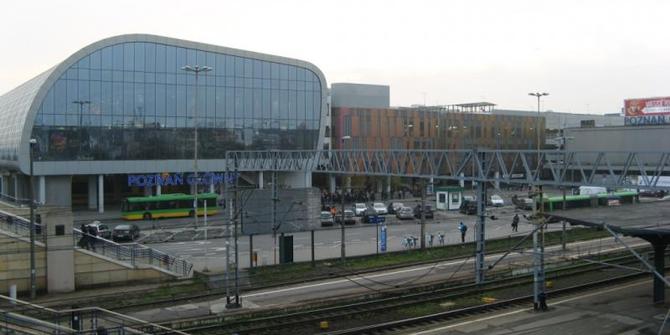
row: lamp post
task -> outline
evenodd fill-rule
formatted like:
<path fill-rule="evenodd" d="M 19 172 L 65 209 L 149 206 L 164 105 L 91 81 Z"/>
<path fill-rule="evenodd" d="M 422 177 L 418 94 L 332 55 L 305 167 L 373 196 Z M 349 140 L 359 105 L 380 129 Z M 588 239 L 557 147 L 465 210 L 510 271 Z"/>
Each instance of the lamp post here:
<path fill-rule="evenodd" d="M 540 295 L 544 296 L 545 285 L 544 268 L 544 222 L 542 213 L 544 207 L 542 189 L 541 185 L 538 185 L 536 190 L 539 200 L 534 208 L 534 216 L 540 226 L 539 233 L 537 229 L 533 231 L 534 257 L 534 309 L 538 311 L 541 307 Z M 537 118 L 536 123 L 537 145 L 537 176 L 541 179 L 541 152 L 540 119 L 540 105 L 541 97 L 550 95 L 544 92 L 529 93 L 529 95 L 537 98 Z"/>
<path fill-rule="evenodd" d="M 346 258 L 345 239 L 345 218 L 344 214 L 345 208 L 345 196 L 344 188 L 341 188 L 341 218 L 340 222 L 341 234 L 341 260 L 344 264 Z M 351 135 L 346 135 L 341 137 L 341 147 L 344 151 L 344 144 L 345 140 L 351 140 Z M 333 219 L 335 220 L 337 217 L 336 215 Z"/>
<path fill-rule="evenodd" d="M 83 123 L 83 106 L 86 105 L 90 105 L 91 103 L 91 101 L 85 100 L 76 100 L 71 102 L 74 104 L 80 105 L 79 106 L 79 119 L 78 126 L 81 127 Z"/>
<path fill-rule="evenodd" d="M 34 147 L 37 143 L 37 139 L 31 138 L 29 141 L 29 167 L 30 179 L 29 183 L 30 191 L 29 189 L 30 201 L 30 295 L 31 299 L 35 299 L 36 295 L 36 279 L 35 244 L 35 216 L 34 209 L 35 205 L 34 194 L 34 187 L 33 176 L 34 172 L 33 167 L 33 157 Z"/>
<path fill-rule="evenodd" d="M 198 91 L 198 77 L 201 72 L 208 72 L 212 70 L 212 68 L 208 66 L 194 65 L 195 66 L 187 65 L 180 69 L 187 72 L 193 72 L 195 75 L 195 97 L 193 117 L 194 131 L 194 160 L 193 164 L 194 172 L 194 176 L 193 180 L 195 181 L 194 190 L 194 199 L 193 203 L 194 213 L 194 224 L 196 228 L 198 225 L 198 192 L 199 188 L 198 167 L 198 102 L 199 98 Z"/>

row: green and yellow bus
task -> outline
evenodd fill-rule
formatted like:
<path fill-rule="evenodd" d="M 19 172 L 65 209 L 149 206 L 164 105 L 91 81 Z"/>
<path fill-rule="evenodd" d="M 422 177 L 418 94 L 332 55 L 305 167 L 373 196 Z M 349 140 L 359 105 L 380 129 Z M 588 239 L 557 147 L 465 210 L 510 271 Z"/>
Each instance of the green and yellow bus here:
<path fill-rule="evenodd" d="M 610 206 L 614 203 L 619 203 L 619 204 L 636 202 L 638 198 L 638 193 L 634 191 L 619 191 L 621 192 L 601 193 L 594 195 L 566 195 L 565 199 L 566 209 L 601 206 Z M 555 210 L 559 210 L 563 208 L 563 196 L 551 196 L 553 197 L 543 198 L 544 208 L 545 212 L 550 212 Z"/>
<path fill-rule="evenodd" d="M 194 216 L 194 210 L 193 206 L 194 198 L 192 194 L 175 193 L 173 194 L 167 194 L 143 197 L 128 197 L 122 202 L 121 217 L 125 220 L 148 220 L 162 218 L 187 217 Z M 202 193 L 198 195 L 198 206 L 197 215 L 202 217 L 205 213 L 205 202 L 207 209 L 207 216 L 218 214 L 219 208 L 216 193 Z"/>

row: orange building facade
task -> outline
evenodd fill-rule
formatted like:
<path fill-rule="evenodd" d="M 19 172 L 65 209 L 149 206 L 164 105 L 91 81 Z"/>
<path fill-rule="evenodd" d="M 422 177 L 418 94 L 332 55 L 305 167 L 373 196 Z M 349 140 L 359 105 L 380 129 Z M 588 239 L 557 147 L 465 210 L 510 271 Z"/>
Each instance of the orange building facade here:
<path fill-rule="evenodd" d="M 540 139 L 544 139 L 545 117 L 508 115 L 496 115 L 485 113 L 450 111 L 431 108 L 385 108 L 381 109 L 336 107 L 332 109 L 332 149 L 391 150 L 405 149 L 409 150 L 430 149 L 470 149 L 474 148 L 499 149 L 523 149 L 532 150 L 537 149 L 537 130 L 539 121 Z"/>

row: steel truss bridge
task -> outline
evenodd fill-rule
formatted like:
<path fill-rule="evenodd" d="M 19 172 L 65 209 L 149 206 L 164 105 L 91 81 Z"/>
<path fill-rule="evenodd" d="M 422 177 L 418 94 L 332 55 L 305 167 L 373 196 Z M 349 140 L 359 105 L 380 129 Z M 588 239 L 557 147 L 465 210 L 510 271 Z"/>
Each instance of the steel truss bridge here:
<path fill-rule="evenodd" d="M 481 182 L 496 182 L 510 184 L 545 185 L 566 187 L 583 186 L 599 186 L 613 188 L 634 187 L 635 180 L 644 189 L 669 190 L 670 186 L 658 185 L 659 177 L 670 174 L 670 152 L 647 152 L 524 150 L 335 150 L 331 151 L 231 151 L 226 153 L 226 171 L 256 171 L 295 172 L 299 171 L 335 174 L 408 177 Z"/>
<path fill-rule="evenodd" d="M 475 149 L 471 150 L 353 150 L 309 151 L 228 151 L 225 156 L 225 172 L 272 172 L 274 181 L 276 172 L 308 172 L 332 174 L 378 176 L 397 176 L 401 177 L 473 182 L 477 184 L 477 208 L 475 274 L 475 282 L 482 283 L 485 279 L 485 225 L 486 215 L 485 204 L 487 183 L 561 187 L 596 186 L 611 188 L 635 188 L 670 191 L 670 184 L 659 182 L 662 176 L 670 176 L 670 152 L 581 151 L 535 150 L 505 150 Z M 536 270 L 535 291 L 544 290 L 543 242 L 538 252 L 537 229 L 533 232 L 534 248 L 534 263 L 540 264 Z M 239 307 L 238 288 L 236 283 L 235 304 Z M 540 220 L 538 226 L 543 230 L 544 221 Z M 231 221 L 235 221 L 231 214 Z"/>

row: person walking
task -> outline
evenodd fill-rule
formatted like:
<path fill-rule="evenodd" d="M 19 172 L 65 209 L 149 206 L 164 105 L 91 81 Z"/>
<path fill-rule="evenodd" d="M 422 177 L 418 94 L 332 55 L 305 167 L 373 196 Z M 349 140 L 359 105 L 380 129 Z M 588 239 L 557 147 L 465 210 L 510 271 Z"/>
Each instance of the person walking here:
<path fill-rule="evenodd" d="M 81 233 L 81 237 L 77 245 L 81 248 L 89 249 L 88 227 L 84 224 L 81 224 L 80 229 Z"/>
<path fill-rule="evenodd" d="M 89 225 L 87 231 L 88 235 L 87 239 L 88 241 L 88 247 L 87 249 L 91 248 L 94 252 L 96 251 L 96 247 L 95 245 L 97 241 L 97 233 L 95 227 Z"/>
<path fill-rule="evenodd" d="M 438 240 L 440 245 L 444 245 L 445 243 L 445 234 L 441 232 L 439 233 L 438 234 Z"/>
<path fill-rule="evenodd" d="M 513 218 L 511 226 L 512 226 L 512 230 L 513 232 L 517 232 L 518 230 L 519 218 L 518 214 L 515 214 L 515 216 Z"/>
<path fill-rule="evenodd" d="M 463 244 L 465 242 L 465 238 L 468 227 L 461 221 L 459 224 L 458 228 L 461 234 L 461 240 Z"/>

